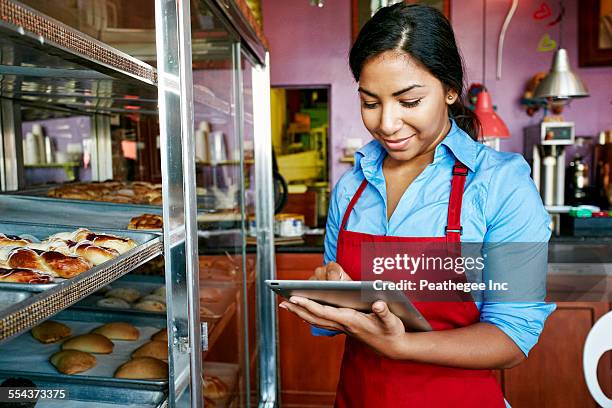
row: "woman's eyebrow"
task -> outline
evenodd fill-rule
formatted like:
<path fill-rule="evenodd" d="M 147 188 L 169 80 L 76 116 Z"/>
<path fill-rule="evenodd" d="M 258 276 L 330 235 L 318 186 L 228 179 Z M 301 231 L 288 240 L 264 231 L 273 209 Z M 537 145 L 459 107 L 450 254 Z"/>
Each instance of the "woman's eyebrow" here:
<path fill-rule="evenodd" d="M 408 87 L 392 93 L 392 96 L 396 97 L 413 89 L 423 87 L 423 85 L 414 84 Z M 359 87 L 357 92 L 360 92 L 370 96 L 373 97 L 377 98 L 379 96 L 378 95 L 361 87 Z"/>

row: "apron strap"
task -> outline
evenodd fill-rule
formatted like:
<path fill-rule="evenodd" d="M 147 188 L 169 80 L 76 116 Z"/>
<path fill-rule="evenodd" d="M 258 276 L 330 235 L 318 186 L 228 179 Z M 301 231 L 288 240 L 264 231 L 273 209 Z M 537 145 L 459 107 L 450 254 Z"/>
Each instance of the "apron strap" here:
<path fill-rule="evenodd" d="M 356 192 L 350 202 L 344 214 L 340 230 L 344 230 L 350 214 L 352 211 L 356 203 L 365 189 L 367 185 L 367 181 L 368 180 L 364 179 Z"/>
<path fill-rule="evenodd" d="M 451 190 L 449 199 L 447 225 L 445 231 L 447 242 L 460 242 L 461 240 L 462 229 L 461 222 L 461 212 L 465 181 L 468 173 L 468 168 L 456 159 L 452 173 Z"/>

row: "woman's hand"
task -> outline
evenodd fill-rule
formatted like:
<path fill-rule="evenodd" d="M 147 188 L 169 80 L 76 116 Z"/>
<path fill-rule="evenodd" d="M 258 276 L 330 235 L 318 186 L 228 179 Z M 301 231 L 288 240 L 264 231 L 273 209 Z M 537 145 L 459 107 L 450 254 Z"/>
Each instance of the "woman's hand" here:
<path fill-rule="evenodd" d="M 280 307 L 290 311 L 310 324 L 327 329 L 342 331 L 365 343 L 384 356 L 391 358 L 397 358 L 403 342 L 406 341 L 406 333 L 402 322 L 397 316 L 390 312 L 386 303 L 381 301 L 375 302 L 372 306 L 373 313 L 366 314 L 349 308 L 337 308 L 320 304 L 305 298 L 293 296 L 289 302 L 281 302 Z"/>
<path fill-rule="evenodd" d="M 336 280 L 345 281 L 350 281 L 352 280 L 349 275 L 345 272 L 340 265 L 335 262 L 330 262 L 327 264 L 316 268 L 313 275 L 308 280 L 321 280 L 338 281 Z"/>

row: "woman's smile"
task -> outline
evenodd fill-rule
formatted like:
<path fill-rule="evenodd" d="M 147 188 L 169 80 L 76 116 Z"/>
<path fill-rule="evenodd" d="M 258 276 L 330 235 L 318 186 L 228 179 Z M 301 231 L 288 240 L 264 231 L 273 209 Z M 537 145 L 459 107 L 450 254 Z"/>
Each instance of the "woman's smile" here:
<path fill-rule="evenodd" d="M 401 138 L 389 139 L 385 138 L 381 138 L 387 150 L 396 151 L 400 151 L 406 149 L 415 135 L 415 134 L 407 137 Z"/>

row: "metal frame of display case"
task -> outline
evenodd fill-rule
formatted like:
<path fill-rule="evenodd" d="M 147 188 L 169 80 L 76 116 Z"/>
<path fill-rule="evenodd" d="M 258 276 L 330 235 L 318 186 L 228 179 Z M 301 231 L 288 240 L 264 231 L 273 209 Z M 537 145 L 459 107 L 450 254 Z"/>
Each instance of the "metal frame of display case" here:
<path fill-rule="evenodd" d="M 155 0 L 156 32 L 157 69 L 14 0 L 0 0 L 0 40 L 28 48 L 46 58 L 40 67 L 25 67 L 3 55 L 0 74 L 42 78 L 73 74 L 105 91 L 88 97 L 95 101 L 108 101 L 115 86 L 125 86 L 142 93 L 141 102 L 149 107 L 152 91 L 157 92 L 160 123 L 160 144 L 162 156 L 162 187 L 164 226 L 163 247 L 167 300 L 170 382 L 168 399 L 163 405 L 177 406 L 179 398 L 193 408 L 203 406 L 202 383 L 202 349 L 207 343 L 206 327 L 199 321 L 198 245 L 193 116 L 194 91 L 192 87 L 190 1 Z M 253 77 L 255 142 L 256 206 L 258 221 L 257 260 L 257 315 L 260 349 L 260 406 L 277 406 L 276 312 L 274 295 L 262 285 L 264 279 L 271 279 L 275 277 L 273 233 L 270 112 L 269 107 L 269 60 L 266 49 L 233 0 L 201 0 L 224 19 L 227 29 L 235 33 L 239 39 L 232 53 L 239 63 L 242 53 L 254 62 Z M 14 89 L 2 92 L 2 131 L 0 178 L 2 190 L 11 190 L 23 186 L 23 164 L 20 160 L 21 141 L 20 122 L 16 116 L 20 102 L 59 107 L 67 112 L 85 112 L 93 116 L 92 126 L 96 134 L 101 133 L 93 153 L 100 156 L 109 152 L 108 118 L 98 114 L 117 112 L 106 103 L 94 103 L 92 108 L 86 108 L 87 104 L 66 104 L 53 94 L 52 86 L 39 78 L 45 91 L 30 94 Z M 112 169 L 100 161 L 93 177 L 107 177 Z M 82 292 L 82 298 L 110 280 L 106 279 Z M 158 241 L 153 254 L 147 246 L 146 260 L 162 252 Z M 242 129 L 238 126 L 239 137 L 242 142 Z M 244 167 L 244 159 L 241 153 L 240 166 Z M 68 95 L 76 99 L 85 95 Z M 115 278 L 134 268 L 135 264 Z M 246 241 L 241 251 L 245 256 Z"/>

